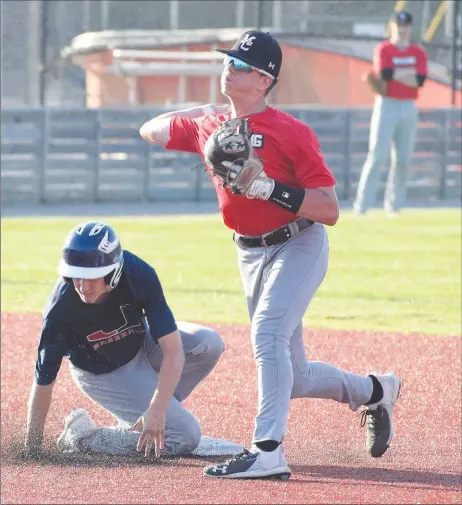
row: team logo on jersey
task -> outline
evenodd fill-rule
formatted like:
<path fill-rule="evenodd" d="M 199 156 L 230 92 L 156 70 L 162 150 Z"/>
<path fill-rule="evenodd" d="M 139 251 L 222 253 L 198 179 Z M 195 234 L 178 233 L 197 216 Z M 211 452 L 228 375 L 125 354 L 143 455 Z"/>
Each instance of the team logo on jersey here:
<path fill-rule="evenodd" d="M 414 56 L 408 56 L 404 57 L 393 57 L 392 60 L 393 64 L 398 66 L 399 65 L 415 65 L 416 63 L 416 57 Z"/>
<path fill-rule="evenodd" d="M 252 134 L 250 138 L 252 147 L 255 148 L 262 148 L 264 145 L 264 136 L 261 134 Z"/>
<path fill-rule="evenodd" d="M 96 344 L 92 346 L 95 350 L 105 344 L 120 340 L 131 335 L 144 333 L 145 330 L 141 320 L 137 324 L 129 325 L 123 309 L 129 305 L 122 305 L 120 308 L 124 323 L 118 328 L 112 331 L 108 332 L 101 330 L 99 330 L 87 336 L 88 341 Z"/>

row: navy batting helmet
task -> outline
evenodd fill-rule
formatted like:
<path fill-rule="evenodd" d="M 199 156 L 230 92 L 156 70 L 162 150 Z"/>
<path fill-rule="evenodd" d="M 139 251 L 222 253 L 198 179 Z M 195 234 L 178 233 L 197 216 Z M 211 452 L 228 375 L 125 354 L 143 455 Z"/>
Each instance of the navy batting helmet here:
<path fill-rule="evenodd" d="M 123 254 L 119 238 L 113 228 L 103 222 L 86 222 L 78 225 L 70 232 L 63 246 L 62 255 L 57 272 L 67 280 L 72 278 L 85 279 L 95 279 L 104 277 L 107 284 L 114 288 L 117 284 L 121 276 L 123 264 Z"/>

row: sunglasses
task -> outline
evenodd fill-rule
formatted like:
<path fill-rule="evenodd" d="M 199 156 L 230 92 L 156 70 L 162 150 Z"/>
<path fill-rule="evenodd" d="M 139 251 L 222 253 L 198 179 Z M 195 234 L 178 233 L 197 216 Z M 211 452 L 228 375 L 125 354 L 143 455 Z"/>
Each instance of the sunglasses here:
<path fill-rule="evenodd" d="M 226 68 L 232 63 L 234 69 L 239 72 L 250 73 L 254 70 L 266 76 L 273 78 L 275 77 L 268 73 L 263 70 L 257 68 L 235 57 L 229 56 L 228 55 L 224 59 L 223 64 Z"/>

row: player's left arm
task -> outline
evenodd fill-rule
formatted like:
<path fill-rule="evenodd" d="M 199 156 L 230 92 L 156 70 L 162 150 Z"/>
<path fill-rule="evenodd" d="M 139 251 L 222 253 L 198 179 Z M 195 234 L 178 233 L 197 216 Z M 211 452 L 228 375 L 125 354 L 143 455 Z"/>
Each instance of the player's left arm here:
<path fill-rule="evenodd" d="M 337 223 L 339 216 L 339 205 L 334 186 L 321 186 L 313 188 L 301 188 L 280 182 L 269 177 L 263 170 L 258 177 L 251 185 L 244 195 L 250 198 L 257 198 L 271 202 L 299 217 L 303 217 L 309 220 L 332 226 Z"/>
<path fill-rule="evenodd" d="M 416 74 L 415 69 L 409 69 L 403 68 L 405 69 L 395 69 L 394 73 L 393 80 L 414 88 L 420 87 L 418 79 Z"/>
<path fill-rule="evenodd" d="M 303 189 L 304 193 L 302 202 L 298 211 L 297 216 L 332 226 L 335 225 L 339 217 L 339 204 L 334 185 L 329 187 L 321 187 L 310 189 Z"/>
<path fill-rule="evenodd" d="M 252 187 L 248 190 L 251 196 L 269 201 L 293 213 L 298 217 L 302 217 L 309 220 L 332 226 L 337 223 L 339 216 L 339 205 L 334 186 L 329 186 L 303 189 L 271 179 L 264 175 L 262 179 L 258 180 L 253 183 L 258 185 L 263 178 L 267 189 L 260 192 Z"/>
<path fill-rule="evenodd" d="M 268 177 L 263 168 L 263 172 L 252 184 L 245 195 L 250 198 L 259 198 L 271 202 L 296 215 L 313 221 L 332 226 L 337 223 L 339 216 L 339 205 L 335 189 L 335 179 L 326 165 L 320 150 L 318 139 L 312 130 L 305 126 L 299 125 L 292 142 L 285 150 L 287 157 L 292 161 L 294 168 L 294 174 L 298 182 L 297 186 L 281 182 Z"/>

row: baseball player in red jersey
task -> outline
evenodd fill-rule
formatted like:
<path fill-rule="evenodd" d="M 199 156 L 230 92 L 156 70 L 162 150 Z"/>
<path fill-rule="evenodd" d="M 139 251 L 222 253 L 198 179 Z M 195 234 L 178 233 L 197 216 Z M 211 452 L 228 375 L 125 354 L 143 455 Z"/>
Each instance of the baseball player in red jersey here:
<path fill-rule="evenodd" d="M 407 172 L 413 151 L 418 115 L 416 104 L 419 88 L 423 86 L 427 75 L 427 55 L 423 48 L 410 42 L 412 27 L 412 17 L 407 11 L 399 11 L 391 27 L 392 31 L 390 40 L 382 42 L 376 47 L 373 57 L 373 73 L 386 82 L 385 96 L 377 95 L 374 105 L 370 129 L 369 152 L 359 182 L 354 208 L 356 214 L 363 214 L 375 203 L 381 168 L 392 146 L 390 171 L 387 183 L 384 202 L 385 210 L 392 215 L 398 212 L 403 206 L 406 194 Z"/>
<path fill-rule="evenodd" d="M 219 50 L 225 54 L 221 85 L 222 92 L 230 101 L 230 108 L 210 105 L 166 113 L 144 124 L 140 130 L 141 136 L 151 142 L 162 145 L 168 149 L 200 153 L 203 157 L 205 143 L 221 123 L 237 117 L 247 119 L 253 148 L 263 163 L 265 176 L 254 181 L 244 195 L 235 194 L 222 185 L 218 176 L 213 178 L 224 223 L 232 230 L 237 249 L 239 268 L 251 321 L 251 339 L 258 377 L 258 410 L 251 447 L 226 462 L 206 467 L 204 472 L 206 476 L 228 478 L 273 477 L 288 478 L 291 474 L 280 445 L 285 435 L 290 399 L 304 397 L 326 398 L 349 404 L 353 411 L 366 404 L 362 424 L 368 423 L 367 447 L 372 456 L 381 456 L 386 450 L 393 435 L 391 419 L 392 411 L 400 390 L 400 381 L 395 374 L 363 376 L 343 371 L 327 363 L 307 361 L 304 350 L 302 320 L 310 302 L 324 278 L 328 263 L 328 238 L 324 225 L 335 225 L 339 216 L 339 207 L 334 187 L 335 180 L 323 159 L 315 133 L 305 124 L 290 115 L 267 104 L 266 97 L 277 82 L 282 62 L 282 50 L 270 33 L 253 30 L 244 33 L 231 50 Z"/>

